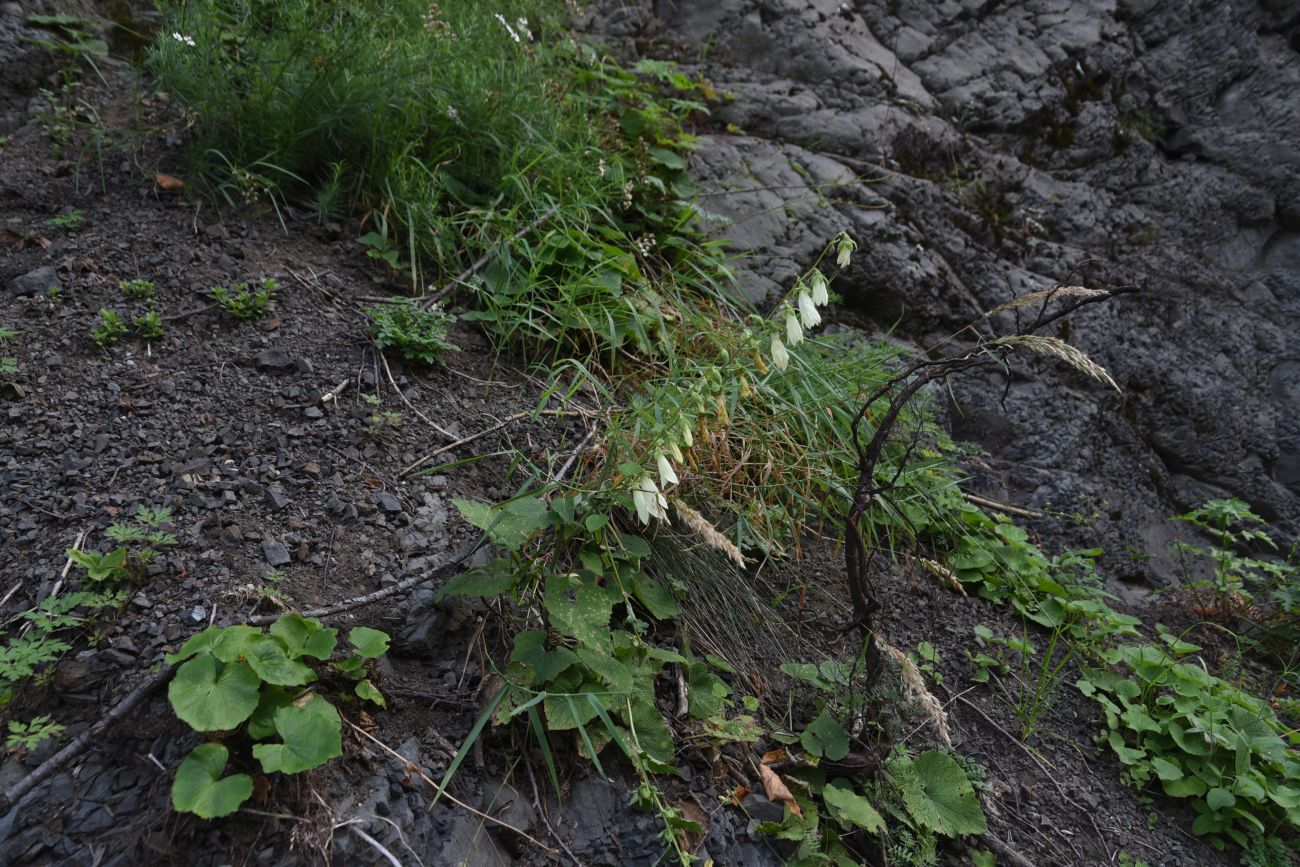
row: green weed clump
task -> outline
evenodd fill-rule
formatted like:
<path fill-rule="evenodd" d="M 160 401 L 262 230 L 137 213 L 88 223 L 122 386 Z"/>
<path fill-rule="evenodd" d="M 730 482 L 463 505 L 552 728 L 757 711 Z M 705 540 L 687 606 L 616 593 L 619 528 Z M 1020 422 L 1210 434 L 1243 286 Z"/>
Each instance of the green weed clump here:
<path fill-rule="evenodd" d="M 443 354 L 448 351 L 458 351 L 459 347 L 447 340 L 447 331 L 456 318 L 436 308 L 425 310 L 409 298 L 401 298 L 383 306 L 366 308 L 366 313 L 371 319 L 371 334 L 377 346 L 382 350 L 393 349 L 406 361 L 431 366 L 439 363 Z"/>
<path fill-rule="evenodd" d="M 231 288 L 220 286 L 212 286 L 211 293 L 217 306 L 227 313 L 244 322 L 252 322 L 261 319 L 270 309 L 278 283 L 274 278 L 263 278 L 257 289 L 250 289 L 246 282 L 237 283 Z"/>
<path fill-rule="evenodd" d="M 373 258 L 409 274 L 413 289 L 443 283 L 471 293 L 478 321 L 505 346 L 547 355 L 560 351 L 654 354 L 662 352 L 666 328 L 682 295 L 721 291 L 718 252 L 695 237 L 684 153 L 692 143 L 680 122 L 701 108 L 701 85 L 661 64 L 646 63 L 626 72 L 573 41 L 553 20 L 565 11 L 559 2 L 531 2 L 492 7 L 464 0 L 432 6 L 420 0 L 322 5 L 304 0 L 196 0 L 163 4 L 166 18 L 149 60 L 163 88 L 199 118 L 192 173 L 235 204 L 263 198 L 309 203 L 321 218 L 361 217 L 370 229 L 362 238 Z"/>

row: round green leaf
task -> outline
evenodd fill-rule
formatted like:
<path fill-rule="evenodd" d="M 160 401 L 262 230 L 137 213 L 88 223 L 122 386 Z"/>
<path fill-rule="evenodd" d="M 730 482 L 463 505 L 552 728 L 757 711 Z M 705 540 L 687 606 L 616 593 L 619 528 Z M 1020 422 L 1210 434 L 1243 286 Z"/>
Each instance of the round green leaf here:
<path fill-rule="evenodd" d="M 922 826 L 949 836 L 986 833 L 986 820 L 972 787 L 963 770 L 950 755 L 932 750 L 912 760 L 898 760 L 891 764 L 890 771 L 897 781 L 908 813 Z"/>
<path fill-rule="evenodd" d="M 248 641 L 244 647 L 244 658 L 247 663 L 261 679 L 267 683 L 288 686 L 299 686 L 310 682 L 315 679 L 315 673 L 302 662 L 290 658 L 283 644 L 275 638 L 262 635 Z"/>
<path fill-rule="evenodd" d="M 356 650 L 357 655 L 369 659 L 377 658 L 385 653 L 388 649 L 390 639 L 388 635 L 382 631 L 366 627 L 354 627 L 349 634 L 349 640 Z"/>
<path fill-rule="evenodd" d="M 824 710 L 802 733 L 801 744 L 809 753 L 833 761 L 837 761 L 845 757 L 849 751 L 849 737 L 840 724 Z"/>
<path fill-rule="evenodd" d="M 305 618 L 297 614 L 290 614 L 280 618 L 269 627 L 270 634 L 280 639 L 291 657 L 307 656 L 320 660 L 327 660 L 333 652 L 337 642 L 337 629 L 323 627 L 320 621 L 314 618 Z"/>
<path fill-rule="evenodd" d="M 182 762 L 177 772 L 172 789 L 172 804 L 177 811 L 193 813 L 205 819 L 218 818 L 234 812 L 251 795 L 253 786 L 251 777 L 246 774 L 237 774 L 223 779 L 219 778 L 228 760 L 228 750 L 224 746 L 209 743 L 197 746 Z"/>
<path fill-rule="evenodd" d="M 177 716 L 197 731 L 212 731 L 233 729 L 249 717 L 258 704 L 258 689 L 262 681 L 247 663 L 222 664 L 212 656 L 203 653 L 181 666 L 168 689 L 169 700 Z"/>
<path fill-rule="evenodd" d="M 254 745 L 253 753 L 266 773 L 276 772 L 297 773 L 314 768 L 341 754 L 341 724 L 336 710 L 326 700 L 314 695 L 302 708 L 292 705 L 277 710 L 274 719 L 275 730 L 284 743 Z"/>
<path fill-rule="evenodd" d="M 1236 801 L 1236 797 L 1228 790 L 1220 787 L 1216 787 L 1209 790 L 1205 796 L 1206 802 L 1210 809 L 1215 811 L 1219 811 L 1235 805 Z"/>

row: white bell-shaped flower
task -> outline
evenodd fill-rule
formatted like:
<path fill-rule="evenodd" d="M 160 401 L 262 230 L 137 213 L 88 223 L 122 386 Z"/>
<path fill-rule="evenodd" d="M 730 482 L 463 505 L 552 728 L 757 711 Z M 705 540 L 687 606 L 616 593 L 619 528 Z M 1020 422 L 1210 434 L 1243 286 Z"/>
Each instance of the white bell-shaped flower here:
<path fill-rule="evenodd" d="M 773 335 L 771 339 L 771 352 L 773 363 L 780 371 L 784 371 L 788 368 L 789 362 L 789 355 L 785 346 L 778 336 Z"/>
<path fill-rule="evenodd" d="M 824 306 L 829 302 L 828 285 L 825 277 L 819 270 L 815 269 L 812 273 L 809 282 L 811 290 L 811 295 L 813 303 L 818 306 Z"/>
<path fill-rule="evenodd" d="M 797 302 L 802 323 L 805 328 L 811 328 L 821 324 L 821 316 L 810 295 L 806 292 L 801 292 L 798 297 Z"/>
<path fill-rule="evenodd" d="M 788 309 L 785 317 L 786 341 L 790 347 L 798 346 L 800 342 L 804 339 L 803 329 L 793 309 Z"/>
<path fill-rule="evenodd" d="M 666 488 L 670 485 L 677 484 L 679 479 L 671 463 L 665 455 L 661 453 L 657 458 L 657 466 L 660 479 L 660 484 L 662 488 Z"/>

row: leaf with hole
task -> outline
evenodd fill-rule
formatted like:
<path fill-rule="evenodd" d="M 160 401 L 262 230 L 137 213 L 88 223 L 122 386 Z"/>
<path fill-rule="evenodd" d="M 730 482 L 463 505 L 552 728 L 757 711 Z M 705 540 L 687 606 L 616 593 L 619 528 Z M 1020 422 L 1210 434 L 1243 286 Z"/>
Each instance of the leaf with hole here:
<path fill-rule="evenodd" d="M 221 775 L 227 763 L 228 751 L 223 745 L 207 743 L 195 747 L 178 768 L 172 789 L 172 805 L 177 811 L 193 813 L 205 819 L 222 817 L 232 813 L 252 795 L 253 779 L 247 774 L 236 774 L 222 779 Z"/>

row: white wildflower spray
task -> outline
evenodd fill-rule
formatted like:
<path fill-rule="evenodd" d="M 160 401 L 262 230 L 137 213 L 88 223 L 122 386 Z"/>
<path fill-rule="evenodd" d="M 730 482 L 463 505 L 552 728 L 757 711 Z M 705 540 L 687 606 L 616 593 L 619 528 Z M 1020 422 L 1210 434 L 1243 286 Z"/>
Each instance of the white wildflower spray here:
<path fill-rule="evenodd" d="M 804 291 L 798 295 L 797 302 L 802 323 L 805 328 L 811 328 L 820 324 L 822 320 L 819 312 L 813 300 L 808 292 Z"/>
<path fill-rule="evenodd" d="M 850 265 L 853 252 L 857 249 L 857 243 L 845 232 L 841 232 L 837 244 L 837 257 L 836 262 L 838 267 L 842 269 L 846 268 Z"/>

